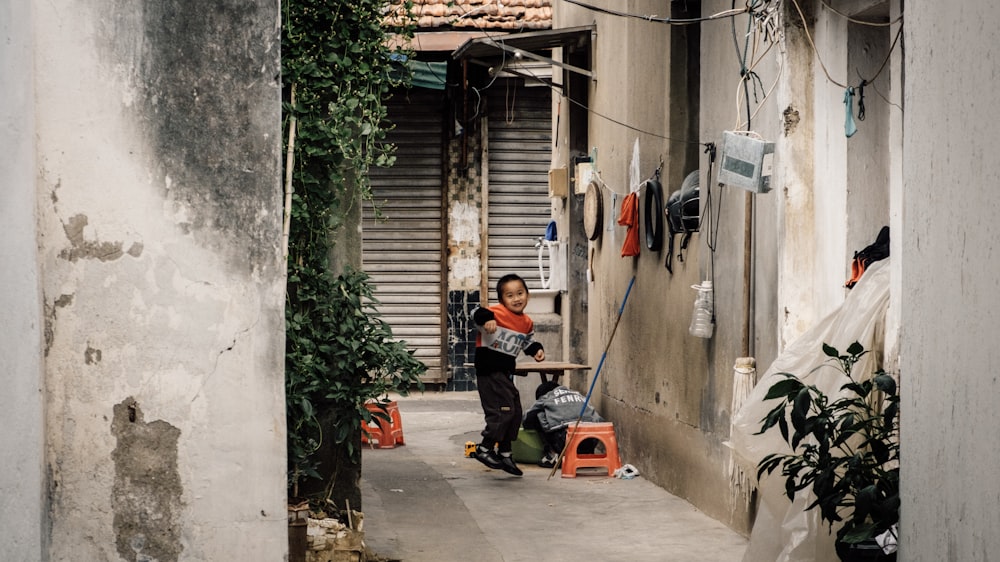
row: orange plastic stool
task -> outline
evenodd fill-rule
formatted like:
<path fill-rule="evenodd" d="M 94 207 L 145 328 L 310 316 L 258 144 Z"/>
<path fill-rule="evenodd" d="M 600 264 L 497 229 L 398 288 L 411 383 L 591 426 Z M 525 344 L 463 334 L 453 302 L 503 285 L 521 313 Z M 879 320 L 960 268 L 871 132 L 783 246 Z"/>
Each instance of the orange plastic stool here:
<path fill-rule="evenodd" d="M 374 414 L 383 412 L 389 415 L 390 420 L 386 420 L 375 416 L 362 431 L 361 439 L 363 444 L 373 441 L 378 443 L 377 448 L 393 448 L 397 445 L 404 445 L 402 422 L 397 402 L 392 401 L 384 405 L 377 403 L 367 403 L 365 406 L 368 411 Z"/>
<path fill-rule="evenodd" d="M 578 469 L 583 468 L 605 468 L 608 476 L 612 476 L 621 465 L 613 423 L 609 422 L 582 422 L 578 425 L 570 424 L 567 428 L 567 443 L 565 455 L 562 461 L 561 476 L 565 478 L 574 478 Z M 583 454 L 578 452 L 579 445 L 589 438 L 597 439 L 603 446 L 605 454 Z"/>

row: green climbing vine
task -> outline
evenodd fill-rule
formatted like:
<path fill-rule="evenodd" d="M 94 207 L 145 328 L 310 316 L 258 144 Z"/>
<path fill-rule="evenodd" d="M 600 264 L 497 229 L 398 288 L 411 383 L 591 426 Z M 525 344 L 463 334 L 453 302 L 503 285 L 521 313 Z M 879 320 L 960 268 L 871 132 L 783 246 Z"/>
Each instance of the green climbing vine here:
<path fill-rule="evenodd" d="M 413 30 L 382 26 L 384 0 L 282 0 L 282 67 L 286 194 L 286 230 L 288 270 L 286 313 L 286 405 L 288 428 L 288 462 L 290 491 L 304 478 L 323 478 L 337 467 L 321 467 L 313 455 L 326 439 L 347 448 L 350 458 L 357 458 L 356 438 L 360 435 L 362 420 L 371 419 L 363 404 L 393 391 L 405 393 L 426 369 L 401 342 L 394 341 L 389 326 L 377 316 L 371 283 L 366 273 L 349 268 L 339 275 L 332 274 L 330 258 L 335 233 L 352 207 L 372 198 L 367 172 L 373 167 L 393 164 L 393 147 L 384 141 L 387 129 L 385 100 L 393 87 L 406 87 L 410 75 L 386 40 L 391 33 L 408 34 Z M 323 413 L 334 420 L 332 426 L 318 423 Z"/>

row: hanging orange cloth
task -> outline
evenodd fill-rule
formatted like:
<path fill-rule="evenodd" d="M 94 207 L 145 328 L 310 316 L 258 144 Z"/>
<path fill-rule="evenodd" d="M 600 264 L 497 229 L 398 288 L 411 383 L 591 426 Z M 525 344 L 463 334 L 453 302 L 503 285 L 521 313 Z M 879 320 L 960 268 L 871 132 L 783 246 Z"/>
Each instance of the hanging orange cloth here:
<path fill-rule="evenodd" d="M 638 196 L 638 192 L 632 192 L 625 196 L 622 202 L 618 224 L 627 227 L 626 235 L 621 252 L 621 257 L 639 256 L 640 250 L 638 222 L 639 224 Z"/>

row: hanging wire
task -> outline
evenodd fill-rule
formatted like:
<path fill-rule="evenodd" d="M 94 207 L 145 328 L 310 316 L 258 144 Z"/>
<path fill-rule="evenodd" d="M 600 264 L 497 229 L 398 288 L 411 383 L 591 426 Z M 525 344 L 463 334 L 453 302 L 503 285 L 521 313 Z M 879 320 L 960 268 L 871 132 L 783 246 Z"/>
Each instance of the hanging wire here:
<path fill-rule="evenodd" d="M 791 0 L 803 23 L 803 30 L 810 45 L 815 54 L 824 73 L 829 81 L 840 88 L 846 89 L 850 87 L 841 83 L 832 77 L 821 57 L 813 39 L 809 31 L 809 25 L 799 4 L 798 0 Z M 875 80 L 881 73 L 890 59 L 895 48 L 902 33 L 902 27 L 901 25 L 884 60 L 878 70 L 873 77 L 865 80 L 869 84 Z"/>
<path fill-rule="evenodd" d="M 759 57 L 754 54 L 750 54 L 751 63 L 749 67 L 744 68 L 746 52 L 740 53 L 738 43 L 734 42 L 737 49 L 737 57 L 741 65 L 741 78 L 737 86 L 736 105 L 737 125 L 734 130 L 740 130 L 744 127 L 739 115 L 741 110 L 740 88 L 744 89 L 744 96 L 747 100 L 748 116 L 746 124 L 748 129 L 752 119 L 763 106 L 764 101 L 769 97 L 778 83 L 783 65 L 779 57 L 779 68 L 778 76 L 767 91 L 762 99 L 758 99 L 757 87 L 764 91 L 762 79 L 755 71 L 756 67 L 766 56 L 776 43 L 770 41 L 768 46 Z M 753 87 L 754 98 L 757 108 L 751 116 L 749 112 L 749 86 Z M 760 38 L 760 33 L 754 33 L 753 52 L 755 54 Z M 735 25 L 733 34 L 735 39 Z"/>
<path fill-rule="evenodd" d="M 895 24 L 902 20 L 902 13 L 895 20 L 888 22 L 875 22 L 856 19 L 841 12 L 832 7 L 826 0 L 820 0 L 820 2 L 825 8 L 852 23 L 876 27 L 887 27 Z"/>
<path fill-rule="evenodd" d="M 707 17 L 678 19 L 672 18 L 664 18 L 653 15 L 641 15 L 604 8 L 585 3 L 579 0 L 564 0 L 564 2 L 582 7 L 595 12 L 621 17 L 632 18 L 651 22 L 668 24 L 673 25 L 689 25 L 719 19 L 736 16 L 750 11 L 751 7 L 749 1 L 745 8 L 741 9 L 733 9 L 726 11 L 717 13 Z"/>
<path fill-rule="evenodd" d="M 886 66 L 902 34 L 903 27 L 900 26 L 885 58 L 876 73 L 870 78 L 866 79 L 862 78 L 862 82 L 869 84 L 873 82 L 882 72 Z"/>
<path fill-rule="evenodd" d="M 747 23 L 747 30 L 744 36 L 744 44 L 742 50 L 739 45 L 739 41 L 737 36 L 735 19 L 730 20 L 733 40 L 736 53 L 737 61 L 740 67 L 740 81 L 737 90 L 742 87 L 747 106 L 747 129 L 750 129 L 751 114 L 750 105 L 750 83 L 756 84 L 755 79 L 759 81 L 759 77 L 752 69 L 747 67 L 747 60 L 750 50 L 750 37 L 752 33 L 753 20 L 751 17 Z M 739 112 L 740 108 L 739 99 L 737 95 L 737 122 L 739 122 Z M 731 6 L 735 7 L 735 0 L 732 0 Z M 756 49 L 756 40 L 753 45 Z M 741 129 L 738 125 L 735 129 Z"/>
<path fill-rule="evenodd" d="M 799 4 L 798 0 L 792 0 L 793 5 L 798 13 L 803 24 L 803 30 L 810 45 L 819 63 L 821 68 L 829 81 L 840 88 L 846 89 L 848 86 L 834 79 L 829 72 L 825 64 L 820 56 L 809 30 L 809 25 Z"/>
<path fill-rule="evenodd" d="M 765 30 L 765 36 L 772 39 L 768 48 L 747 70 L 751 73 L 753 67 L 762 60 L 773 45 L 773 38 L 777 37 L 777 15 L 779 0 L 749 0 L 744 8 L 737 9 L 733 0 L 733 8 L 707 17 L 682 19 L 660 18 L 649 16 L 643 16 L 596 7 L 577 0 L 563 0 L 591 10 L 617 16 L 628 17 L 661 23 L 684 25 L 727 18 L 734 22 L 734 17 L 748 12 L 752 16 L 748 24 L 747 42 L 749 41 L 750 29 L 755 23 L 758 29 Z M 572 104 L 584 109 L 590 114 L 635 132 L 672 142 L 702 145 L 707 147 L 712 143 L 703 143 L 697 140 L 680 139 L 647 130 L 627 123 L 597 111 L 585 104 L 565 95 L 562 84 L 549 83 L 541 79 L 528 68 L 521 69 L 538 82 L 547 86 Z M 481 88 L 471 88 L 477 97 L 476 110 L 472 118 L 479 116 L 481 100 L 481 92 L 493 86 L 499 75 L 499 70 L 487 85 Z M 504 44 L 503 36 L 494 34 L 473 20 L 478 30 L 487 37 L 499 44 Z M 758 84 L 763 89 L 762 80 L 753 72 L 755 89 Z M 766 100 L 777 83 L 777 79 L 760 102 Z M 503 58 L 499 68 L 503 68 L 506 63 L 506 50 L 503 50 Z M 748 98 L 748 123 L 754 114 L 750 114 Z M 739 53 L 739 46 L 734 32 L 734 42 Z M 745 69 L 745 59 L 740 63 Z"/>
<path fill-rule="evenodd" d="M 516 111 L 515 112 L 517 88 L 515 84 L 513 93 L 511 93 L 511 81 L 506 81 L 505 100 L 505 122 L 509 125 L 514 123 L 515 119 Z"/>
<path fill-rule="evenodd" d="M 691 144 L 704 144 L 699 141 L 673 138 L 637 127 L 598 112 L 582 102 L 573 99 L 565 95 L 562 84 L 549 84 L 532 72 L 530 68 L 522 69 L 530 76 L 538 82 L 547 86 L 553 91 L 560 95 L 560 100 L 565 99 L 571 103 L 585 110 L 589 113 L 630 130 L 643 134 L 672 142 L 677 142 Z"/>

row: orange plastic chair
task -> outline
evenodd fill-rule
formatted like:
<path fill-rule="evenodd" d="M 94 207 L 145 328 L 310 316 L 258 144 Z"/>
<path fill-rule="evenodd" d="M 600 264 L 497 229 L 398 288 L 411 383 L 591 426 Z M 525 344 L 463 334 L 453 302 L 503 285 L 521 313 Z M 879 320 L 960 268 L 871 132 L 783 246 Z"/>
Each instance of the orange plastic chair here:
<path fill-rule="evenodd" d="M 392 401 L 384 405 L 377 403 L 369 403 L 364 406 L 370 413 L 384 413 L 389 415 L 390 419 L 386 420 L 380 417 L 375 417 L 362 428 L 362 444 L 377 442 L 377 448 L 393 448 L 397 445 L 405 445 L 402 422 L 397 402 Z"/>
<path fill-rule="evenodd" d="M 567 443 L 566 450 L 561 467 L 561 476 L 565 478 L 573 478 L 577 476 L 577 470 L 584 468 L 605 468 L 608 476 L 612 476 L 621 466 L 614 426 L 612 422 L 582 422 L 578 424 L 572 424 L 567 427 Z M 585 454 L 578 451 L 580 445 L 587 439 L 595 439 L 603 445 L 604 453 Z"/>

